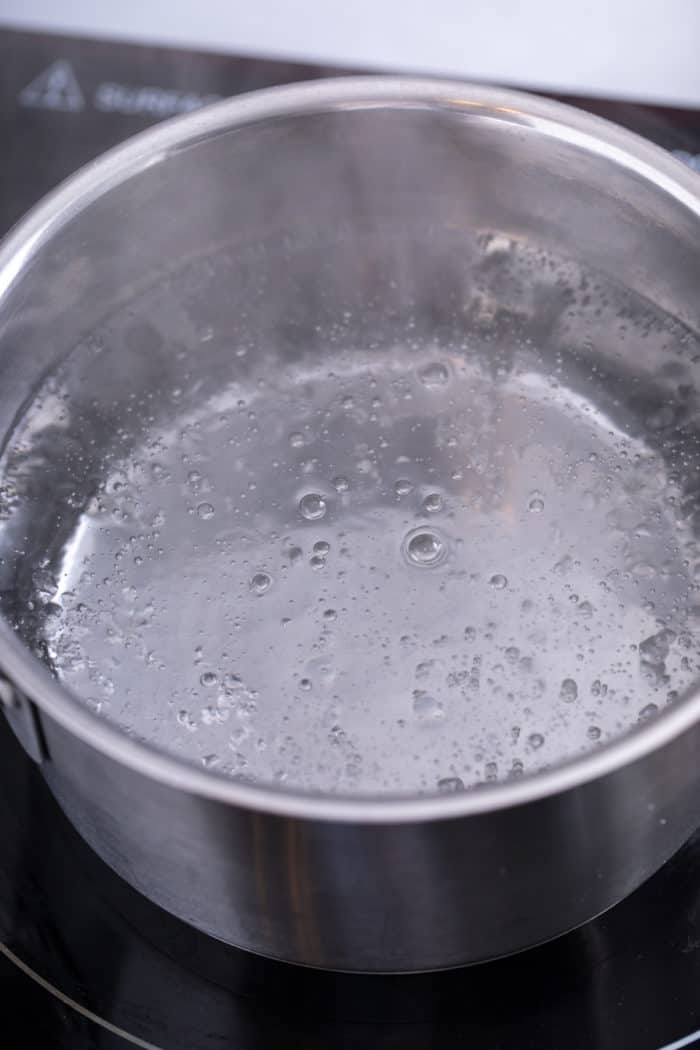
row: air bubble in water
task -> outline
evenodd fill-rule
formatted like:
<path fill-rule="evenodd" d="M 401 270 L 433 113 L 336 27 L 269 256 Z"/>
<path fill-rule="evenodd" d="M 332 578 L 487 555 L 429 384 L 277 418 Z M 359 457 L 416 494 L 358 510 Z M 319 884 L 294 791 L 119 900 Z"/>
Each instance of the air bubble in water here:
<path fill-rule="evenodd" d="M 558 575 L 563 576 L 569 573 L 573 564 L 572 558 L 568 555 L 565 555 L 557 561 L 553 567 L 553 571 Z"/>
<path fill-rule="evenodd" d="M 544 736 L 539 733 L 532 733 L 528 738 L 528 743 L 530 747 L 536 750 L 540 748 L 544 743 Z"/>
<path fill-rule="evenodd" d="M 336 491 L 341 494 L 347 492 L 349 488 L 349 482 L 344 476 L 338 476 L 333 479 L 331 483 Z"/>
<path fill-rule="evenodd" d="M 663 629 L 656 634 L 645 639 L 639 644 L 639 653 L 641 662 L 651 665 L 659 665 L 663 664 L 669 654 L 670 646 L 675 639 L 675 633 L 668 629 Z"/>
<path fill-rule="evenodd" d="M 648 579 L 653 578 L 656 574 L 656 568 L 651 564 L 647 562 L 637 562 L 632 567 L 632 573 L 637 577 L 643 579 Z"/>
<path fill-rule="evenodd" d="M 436 513 L 443 509 L 443 501 L 442 496 L 438 493 L 429 493 L 424 499 L 422 505 L 424 511 L 428 513 Z"/>
<path fill-rule="evenodd" d="M 408 561 L 413 565 L 420 567 L 434 567 L 442 562 L 447 555 L 447 545 L 434 529 L 422 529 L 418 528 L 407 535 L 404 541 L 403 548 Z"/>
<path fill-rule="evenodd" d="M 289 437 L 289 443 L 291 447 L 296 448 L 302 447 L 304 444 L 304 438 L 302 433 L 298 432 L 292 432 Z"/>
<path fill-rule="evenodd" d="M 413 710 L 416 716 L 422 721 L 429 723 L 433 723 L 441 721 L 444 717 L 445 712 L 442 704 L 431 695 L 423 691 L 415 691 L 413 695 Z"/>
<path fill-rule="evenodd" d="M 191 715 L 190 712 L 185 709 L 181 709 L 177 715 L 177 722 L 193 733 L 197 728 L 197 723 Z"/>
<path fill-rule="evenodd" d="M 216 684 L 218 679 L 216 673 L 212 671 L 205 671 L 200 677 L 200 684 L 206 687 L 210 687 Z"/>
<path fill-rule="evenodd" d="M 544 501 L 540 496 L 535 496 L 529 501 L 528 508 L 531 513 L 541 513 L 544 509 Z"/>
<path fill-rule="evenodd" d="M 454 776 L 438 779 L 437 786 L 439 792 L 445 794 L 452 794 L 460 792 L 464 790 L 464 784 L 460 777 Z"/>
<path fill-rule="evenodd" d="M 263 572 L 255 573 L 250 582 L 250 590 L 254 593 L 259 596 L 265 593 L 270 587 L 272 580 L 268 573 Z"/>
<path fill-rule="evenodd" d="M 210 503 L 204 502 L 197 505 L 197 514 L 200 519 L 206 520 L 211 518 L 215 512 L 215 507 Z"/>
<path fill-rule="evenodd" d="M 574 702 L 578 696 L 578 689 L 577 684 L 572 678 L 567 678 L 562 681 L 560 689 L 560 699 L 568 703 Z"/>
<path fill-rule="evenodd" d="M 490 578 L 489 583 L 491 587 L 497 590 L 503 590 L 507 585 L 508 581 L 506 576 L 502 574 L 495 574 Z"/>
<path fill-rule="evenodd" d="M 318 555 L 325 556 L 329 553 L 330 549 L 330 544 L 325 541 L 317 541 L 313 546 L 313 552 Z"/>
<path fill-rule="evenodd" d="M 398 479 L 394 486 L 394 491 L 397 496 L 402 496 L 411 492 L 413 488 L 412 483 L 406 479 Z"/>
<path fill-rule="evenodd" d="M 432 362 L 420 369 L 418 373 L 418 378 L 423 385 L 429 388 L 440 387 L 446 385 L 449 380 L 449 373 L 445 365 L 438 362 Z"/>
<path fill-rule="evenodd" d="M 327 504 L 323 497 L 317 493 L 311 492 L 304 495 L 299 502 L 299 510 L 302 516 L 307 520 L 319 520 L 325 516 L 327 509 Z"/>

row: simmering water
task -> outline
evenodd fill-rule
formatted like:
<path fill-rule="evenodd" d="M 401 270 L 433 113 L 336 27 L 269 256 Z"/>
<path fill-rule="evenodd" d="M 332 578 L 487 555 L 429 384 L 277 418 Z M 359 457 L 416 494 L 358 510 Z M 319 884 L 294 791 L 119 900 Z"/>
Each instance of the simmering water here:
<path fill-rule="evenodd" d="M 6 614 L 66 684 L 91 708 L 132 735 L 209 769 L 254 781 L 336 793 L 459 792 L 481 782 L 528 774 L 595 747 L 654 715 L 690 685 L 697 676 L 700 554 L 695 528 L 696 440 L 693 377 L 700 348 L 679 325 L 607 283 L 537 258 L 502 239 L 484 239 L 472 273 L 479 277 L 457 322 L 432 334 L 405 310 L 379 346 L 356 338 L 352 314 L 313 333 L 314 352 L 278 355 L 273 344 L 262 348 L 224 324 L 202 325 L 182 301 L 187 275 L 147 293 L 74 351 L 29 407 L 5 453 L 1 542 L 9 565 L 11 547 L 29 529 L 44 557 L 16 573 L 3 599 Z M 666 365 L 652 376 L 644 364 L 661 352 Z M 47 484 L 58 493 L 46 522 Z"/>

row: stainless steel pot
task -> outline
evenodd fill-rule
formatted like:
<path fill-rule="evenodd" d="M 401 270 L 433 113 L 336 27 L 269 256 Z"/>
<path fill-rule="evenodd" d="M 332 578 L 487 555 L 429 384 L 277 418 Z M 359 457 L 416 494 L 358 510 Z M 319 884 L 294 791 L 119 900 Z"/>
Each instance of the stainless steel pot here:
<path fill-rule="evenodd" d="M 342 285 L 367 303 L 367 327 L 376 320 L 371 289 L 387 275 L 406 281 L 406 258 L 391 247 L 394 232 L 410 228 L 418 246 L 407 281 L 429 300 L 424 316 L 440 318 L 441 280 L 431 283 L 444 236 L 490 231 L 529 242 L 609 277 L 666 314 L 692 339 L 700 333 L 700 189 L 697 176 L 642 139 L 575 110 L 526 95 L 445 82 L 353 78 L 263 91 L 166 123 L 104 156 L 50 195 L 8 236 L 0 250 L 0 431 L 8 437 L 45 376 L 108 315 L 183 260 L 199 258 L 206 291 L 208 256 L 222 245 L 309 239 L 306 268 L 290 293 L 283 263 L 261 253 L 254 267 L 267 268 L 268 306 L 251 320 L 279 338 L 283 302 L 290 354 L 298 338 L 313 342 L 314 324 Z M 631 892 L 675 851 L 700 821 L 700 695 L 692 691 L 651 719 L 600 748 L 524 778 L 434 797 L 350 797 L 244 783 L 192 765 L 128 736 L 86 707 L 47 668 L 28 642 L 26 608 L 47 529 L 62 543 L 72 527 L 69 492 L 62 517 L 40 511 L 42 494 L 74 491 L 77 473 L 59 465 L 54 475 L 40 477 L 24 510 L 4 490 L 0 699 L 10 722 L 72 822 L 107 863 L 149 898 L 211 935 L 254 952 L 315 967 L 360 971 L 415 971 L 458 966 L 521 950 L 583 923 Z M 610 413 L 620 423 L 668 397 L 662 349 L 629 342 L 615 356 L 591 347 L 592 358 L 617 373 Z M 653 441 L 660 454 L 680 441 L 691 459 L 697 437 L 692 416 L 700 388 L 696 357 L 683 374 L 683 420 L 673 414 Z M 115 424 L 102 388 L 100 403 L 71 447 L 86 479 L 100 474 L 90 450 Z M 108 383 L 118 400 L 140 366 L 139 383 L 151 382 L 147 346 L 139 365 L 120 363 L 118 348 L 109 346 Z M 680 475 L 684 512 L 692 519 L 698 490 L 695 466 Z M 317 237 L 331 230 L 342 247 L 333 258 L 320 256 Z M 431 265 L 418 274 L 416 260 L 424 256 Z"/>

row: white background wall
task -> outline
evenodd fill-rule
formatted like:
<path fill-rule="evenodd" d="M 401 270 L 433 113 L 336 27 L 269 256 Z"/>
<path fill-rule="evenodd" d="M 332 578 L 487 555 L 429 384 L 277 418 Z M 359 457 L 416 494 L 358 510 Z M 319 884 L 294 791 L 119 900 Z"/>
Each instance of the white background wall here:
<path fill-rule="evenodd" d="M 700 0 L 343 0 L 94 0 L 0 0 L 0 24 L 86 35 L 97 35 L 213 50 L 310 59 L 391 70 L 450 73 L 475 79 L 700 107 Z"/>

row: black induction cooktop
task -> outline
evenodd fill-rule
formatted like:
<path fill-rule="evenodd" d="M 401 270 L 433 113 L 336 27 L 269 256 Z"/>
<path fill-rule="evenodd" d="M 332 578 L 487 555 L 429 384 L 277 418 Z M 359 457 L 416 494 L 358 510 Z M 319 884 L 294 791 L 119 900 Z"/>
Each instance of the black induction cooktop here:
<path fill-rule="evenodd" d="M 606 915 L 552 943 L 504 960 L 449 973 L 392 977 L 334 975 L 295 968 L 239 952 L 196 932 L 149 903 L 104 866 L 67 823 L 34 767 L 0 717 L 0 1047 L 4 1050 L 125 1050 L 130 1045 L 161 1050 L 429 1050 L 675 1050 L 700 1043 L 700 832 L 648 883 Z M 194 109 L 219 97 L 266 86 L 351 72 L 315 66 L 0 30 L 0 233 L 5 230 L 48 189 L 102 151 L 158 120 Z M 700 170 L 700 112 L 579 98 L 564 99 L 633 129 Z"/>

